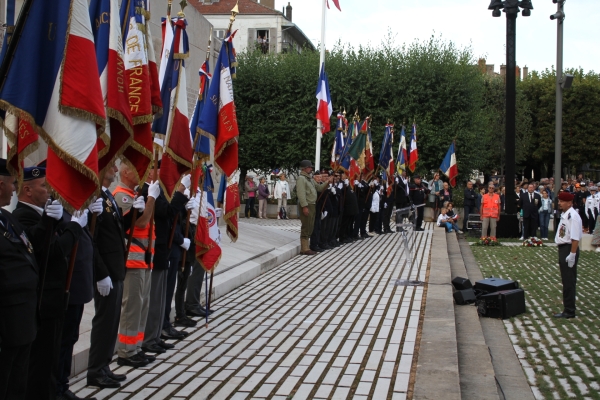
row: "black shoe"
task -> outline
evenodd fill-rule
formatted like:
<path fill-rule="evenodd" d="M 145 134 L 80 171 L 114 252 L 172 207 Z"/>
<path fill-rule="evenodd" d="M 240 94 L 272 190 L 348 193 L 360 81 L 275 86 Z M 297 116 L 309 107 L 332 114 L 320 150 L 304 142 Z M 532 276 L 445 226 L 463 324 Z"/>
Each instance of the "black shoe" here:
<path fill-rule="evenodd" d="M 179 340 L 183 339 L 186 335 L 181 334 L 176 330 L 172 328 L 168 328 L 170 329 L 163 329 L 161 333 L 161 339 L 168 340 Z"/>
<path fill-rule="evenodd" d="M 186 309 L 186 311 L 185 312 L 187 316 L 200 317 L 206 317 L 206 314 L 204 310 L 202 309 L 197 308 L 195 309 Z"/>
<path fill-rule="evenodd" d="M 161 354 L 166 352 L 166 350 L 162 347 L 157 344 L 152 344 L 148 346 L 142 346 L 142 348 L 141 348 L 144 353 L 152 353 Z"/>
<path fill-rule="evenodd" d="M 390 230 L 383 230 L 385 231 L 382 233 L 387 234 L 394 233 Z"/>
<path fill-rule="evenodd" d="M 118 365 L 123 366 L 130 366 L 134 368 L 144 367 L 145 366 L 149 364 L 149 362 L 144 356 L 143 358 L 140 354 L 136 354 L 131 357 L 128 358 L 118 357 L 117 362 Z"/>
<path fill-rule="evenodd" d="M 110 378 L 118 382 L 126 381 L 127 377 L 125 374 L 116 374 L 109 370 L 108 369 L 107 376 Z"/>
<path fill-rule="evenodd" d="M 372 237 L 366 234 L 363 235 L 361 235 L 361 238 L 364 239 L 369 239 Z"/>
<path fill-rule="evenodd" d="M 87 378 L 87 385 L 90 386 L 94 386 L 102 388 L 118 388 L 122 385 L 120 383 L 112 379 L 107 376 L 101 376 L 103 377 L 93 378 Z"/>
<path fill-rule="evenodd" d="M 195 327 L 197 323 L 197 322 L 187 317 L 182 317 L 184 318 L 175 318 L 174 326 L 191 327 Z"/>
<path fill-rule="evenodd" d="M 415 228 L 414 231 L 424 231 L 424 229 L 422 228 Z"/>
<path fill-rule="evenodd" d="M 144 358 L 150 363 L 154 362 L 156 359 L 156 357 L 152 355 L 148 354 L 147 354 L 143 351 L 139 351 L 138 354 L 139 355 Z"/>
<path fill-rule="evenodd" d="M 183 335 L 184 338 L 190 335 L 190 332 L 189 332 L 182 330 L 176 330 L 173 328 L 172 327 L 173 331 L 174 331 L 181 335 Z"/>
<path fill-rule="evenodd" d="M 346 238 L 341 242 L 345 244 L 351 243 L 354 241 L 350 238 Z"/>
<path fill-rule="evenodd" d="M 310 249 L 311 250 L 315 252 L 319 253 L 323 251 L 324 251 L 324 250 L 317 246 L 311 246 Z"/>
<path fill-rule="evenodd" d="M 78 397 L 76 394 L 69 390 L 68 390 L 62 394 L 57 396 L 56 399 L 57 400 L 82 400 L 83 398 Z M 89 399 L 96 400 L 96 398 L 86 398 Z"/>
<path fill-rule="evenodd" d="M 333 247 L 328 245 L 329 244 L 320 244 L 319 247 L 324 250 L 328 250 L 333 249 Z"/>
<path fill-rule="evenodd" d="M 561 312 L 563 313 L 554 314 L 553 317 L 556 318 L 564 318 L 566 319 L 575 318 L 575 313 Z"/>
<path fill-rule="evenodd" d="M 166 350 L 173 349 L 175 346 L 173 344 L 165 342 L 164 340 L 161 340 L 156 344 Z"/>
<path fill-rule="evenodd" d="M 340 246 L 340 244 L 337 240 L 335 241 L 330 242 L 327 244 L 333 248 L 336 248 Z"/>

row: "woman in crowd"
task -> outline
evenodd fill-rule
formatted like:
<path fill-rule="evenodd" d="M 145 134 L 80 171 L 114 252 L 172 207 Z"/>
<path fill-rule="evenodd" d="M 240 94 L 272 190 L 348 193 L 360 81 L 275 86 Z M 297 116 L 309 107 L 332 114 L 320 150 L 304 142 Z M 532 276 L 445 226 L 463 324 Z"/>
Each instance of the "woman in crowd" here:
<path fill-rule="evenodd" d="M 439 209 L 443 206 L 444 200 L 440 197 L 443 186 L 443 182 L 440 177 L 439 173 L 435 173 L 433 180 L 429 184 L 429 188 L 431 192 L 435 194 L 434 209 L 434 218 L 437 218 L 437 214 Z"/>
<path fill-rule="evenodd" d="M 445 182 L 444 181 L 442 190 L 440 192 L 440 199 L 441 197 L 443 203 L 451 202 L 453 201 L 452 194 L 452 190 L 447 182 Z"/>
<path fill-rule="evenodd" d="M 549 197 L 547 190 L 542 190 L 542 203 L 541 207 L 539 211 L 540 235 L 543 240 L 548 240 L 548 229 L 550 217 L 552 213 L 552 201 Z"/>
<path fill-rule="evenodd" d="M 246 177 L 245 187 L 246 199 L 245 214 L 246 218 L 256 217 L 254 206 L 255 202 L 256 193 L 258 188 L 253 180 L 254 176 L 249 174 Z"/>
<path fill-rule="evenodd" d="M 267 200 L 269 196 L 269 190 L 266 181 L 265 177 L 259 177 L 258 193 L 259 209 L 258 217 L 262 219 L 267 219 Z"/>
<path fill-rule="evenodd" d="M 277 207 L 278 213 L 277 219 L 287 219 L 287 199 L 290 198 L 290 193 L 291 195 L 289 184 L 284 173 L 279 174 L 279 179 L 276 183 L 274 190 L 274 198 L 277 199 L 278 205 Z M 282 212 L 282 207 L 284 211 L 285 209 L 285 213 Z"/>

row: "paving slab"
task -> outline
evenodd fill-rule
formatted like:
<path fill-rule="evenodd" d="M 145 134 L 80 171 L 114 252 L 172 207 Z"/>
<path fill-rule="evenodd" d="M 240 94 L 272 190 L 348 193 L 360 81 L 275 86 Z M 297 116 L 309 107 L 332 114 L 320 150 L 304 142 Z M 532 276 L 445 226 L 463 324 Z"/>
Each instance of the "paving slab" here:
<path fill-rule="evenodd" d="M 203 324 L 187 330 L 192 334 L 185 340 L 175 341 L 175 349 L 164 354 L 149 369 L 127 370 L 128 378 L 120 390 L 107 391 L 84 386 L 85 372 L 71 379 L 76 393 L 107 398 L 157 398 L 163 394 L 169 398 L 286 398 L 405 398 L 409 385 L 418 323 L 408 321 L 419 321 L 424 287 L 406 287 L 393 284 L 399 278 L 425 280 L 432 247 L 432 228 L 423 233 L 414 233 L 415 263 L 407 264 L 400 234 L 380 235 L 310 257 L 300 255 L 271 268 L 213 301 L 216 312 L 212 316 L 207 329 Z M 282 315 L 286 315 L 286 324 L 279 324 Z M 110 366 L 115 371 L 118 366 L 113 362 Z M 262 231 L 274 228 L 261 226 Z"/>

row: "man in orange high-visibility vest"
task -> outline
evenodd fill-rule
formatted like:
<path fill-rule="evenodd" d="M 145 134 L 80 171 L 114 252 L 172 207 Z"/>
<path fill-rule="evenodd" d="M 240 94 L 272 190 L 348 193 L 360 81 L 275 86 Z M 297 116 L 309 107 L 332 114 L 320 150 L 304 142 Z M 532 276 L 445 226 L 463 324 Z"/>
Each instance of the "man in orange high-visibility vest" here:
<path fill-rule="evenodd" d="M 115 189 L 113 194 L 118 205 L 126 216 L 132 210 L 133 202 L 145 201 L 145 211 L 136 221 L 126 263 L 127 272 L 124 281 L 122 307 L 117 345 L 118 353 L 118 364 L 123 366 L 142 367 L 155 360 L 155 356 L 147 355 L 141 350 L 144 335 L 150 297 L 152 260 L 152 256 L 154 252 L 149 240 L 150 236 L 150 220 L 153 214 L 155 200 L 161 191 L 157 180 L 138 190 L 142 194 L 137 198 L 134 190 L 139 182 L 136 173 L 125 164 L 121 163 L 120 172 L 121 181 Z M 152 232 L 152 239 L 156 234 Z"/>
<path fill-rule="evenodd" d="M 495 193 L 495 187 L 492 181 L 488 185 L 488 192 L 482 196 L 481 212 L 482 228 L 482 238 L 487 236 L 489 226 L 490 230 L 490 237 L 494 240 L 496 240 L 496 230 L 497 222 L 500 218 L 501 201 L 499 195 Z"/>

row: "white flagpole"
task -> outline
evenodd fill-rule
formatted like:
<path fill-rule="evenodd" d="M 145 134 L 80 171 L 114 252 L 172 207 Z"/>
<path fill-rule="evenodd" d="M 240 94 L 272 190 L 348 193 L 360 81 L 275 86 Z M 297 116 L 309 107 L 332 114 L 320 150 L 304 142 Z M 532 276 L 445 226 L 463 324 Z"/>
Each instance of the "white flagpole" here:
<path fill-rule="evenodd" d="M 321 69 L 322 65 L 324 68 L 325 56 L 325 38 L 326 16 L 326 4 L 327 0 L 322 0 L 322 12 L 321 35 L 321 41 L 320 64 L 319 76 L 320 78 Z M 320 170 L 321 140 L 322 134 L 322 124 L 320 120 L 317 120 L 316 139 L 315 169 L 315 171 Z"/>

